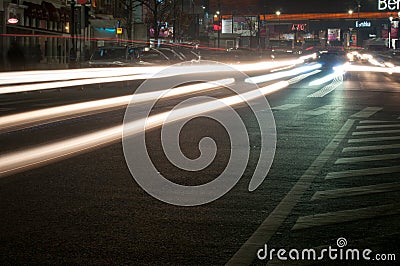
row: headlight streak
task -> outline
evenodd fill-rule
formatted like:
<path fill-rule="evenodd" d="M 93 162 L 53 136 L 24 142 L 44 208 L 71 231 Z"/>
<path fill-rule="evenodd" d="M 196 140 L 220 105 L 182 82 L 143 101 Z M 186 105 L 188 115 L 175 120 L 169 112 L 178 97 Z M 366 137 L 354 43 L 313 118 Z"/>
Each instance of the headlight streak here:
<path fill-rule="evenodd" d="M 317 74 L 321 72 L 321 70 L 317 70 L 304 74 L 297 76 L 289 80 L 288 79 L 289 84 L 293 84 L 297 83 L 306 78 L 313 75 Z"/>
<path fill-rule="evenodd" d="M 8 153 L 0 156 L 0 177 L 2 177 L 53 162 L 65 158 L 71 157 L 83 152 L 102 147 L 116 142 L 121 139 L 123 130 L 123 125 L 119 125 L 110 128 L 60 141 L 27 149 L 22 151 Z M 219 104 L 214 104 L 221 101 L 228 105 L 235 105 L 251 100 L 255 99 L 261 95 L 266 95 L 275 92 L 288 86 L 289 81 L 281 81 L 261 88 L 257 90 L 247 92 L 242 95 L 236 95 L 199 104 L 194 106 L 185 107 L 173 111 L 178 112 L 179 116 L 173 115 L 177 117 L 174 121 L 183 119 L 216 110 L 216 106 L 222 106 Z M 149 130 L 161 126 L 172 111 L 168 111 L 163 113 L 154 115 L 139 121 L 133 121 L 126 125 L 124 133 L 128 132 L 128 136 L 143 133 L 143 123 L 145 122 L 146 126 L 145 130 Z M 195 110 L 198 112 L 193 112 Z"/>
<path fill-rule="evenodd" d="M 283 67 L 289 65 L 294 65 L 303 64 L 305 60 L 303 59 L 298 58 L 298 59 L 289 60 L 275 61 L 268 61 L 255 63 L 247 64 L 234 64 L 228 65 L 239 71 L 244 72 L 252 71 L 265 70 Z"/>
<path fill-rule="evenodd" d="M 386 73 L 390 74 L 395 73 L 400 73 L 400 68 L 399 66 L 393 67 L 384 67 L 370 66 L 350 65 L 346 65 L 344 69 L 345 71 L 356 72 L 367 72 Z"/>
<path fill-rule="evenodd" d="M 3 132 L 12 128 L 24 128 L 28 126 L 36 125 L 41 122 L 47 123 L 50 122 L 58 121 L 62 118 L 91 113 L 95 111 L 100 111 L 118 107 L 125 107 L 131 101 L 138 103 L 156 99 L 161 95 L 163 99 L 169 98 L 186 94 L 198 92 L 213 89 L 231 84 L 235 81 L 232 77 L 228 79 L 218 80 L 211 82 L 195 84 L 177 87 L 163 94 L 162 91 L 158 91 L 131 95 L 122 96 L 99 100 L 98 100 L 48 108 L 0 117 L 0 132 Z"/>
<path fill-rule="evenodd" d="M 0 87 L 0 93 L 19 92 L 59 87 L 130 80 L 147 78 L 160 69 L 147 67 L 139 68 L 122 68 L 61 70 L 16 72 L 0 73 L 0 84 L 20 84 L 27 81 L 33 84 L 17 85 L 5 92 L 6 87 Z M 0 156 L 0 177 L 5 176 L 65 158 L 71 157 L 98 147 L 102 147 L 116 142 L 122 138 L 123 125 L 119 125 L 110 128 L 68 139 L 15 152 L 11 152 Z M 202 108 L 190 107 L 174 110 L 179 112 L 181 119 L 198 115 L 193 109 L 203 114 L 214 110 L 217 102 L 223 102 L 229 105 L 236 105 L 260 96 L 260 92 L 265 95 L 278 91 L 288 86 L 297 80 L 301 80 L 300 76 L 288 81 L 282 81 L 260 88 L 257 92 L 250 91 L 243 94 L 220 99 L 202 104 Z M 43 110 L 33 111 L 29 120 L 21 117 L 13 122 L 2 120 L 8 128 L 13 126 L 32 123 L 35 119 L 42 122 L 52 118 L 58 119 L 66 115 L 65 105 L 56 110 L 50 108 L 44 111 L 54 111 L 51 118 L 44 114 Z M 305 59 L 297 59 L 293 60 L 279 61 L 232 66 L 243 71 L 271 69 L 287 65 L 302 64 Z M 77 115 L 81 112 L 91 112 L 105 108 L 105 106 L 97 107 L 91 102 L 87 105 L 87 103 L 68 105 L 73 107 L 68 115 Z M 197 73 L 212 73 L 219 71 L 214 68 L 207 68 L 205 64 L 192 64 L 193 68 L 188 72 Z M 146 122 L 146 130 L 161 126 L 165 119 L 160 119 L 160 113 Z M 110 99 L 105 99 L 106 108 L 127 104 L 123 96 Z M 130 134 L 138 134 L 143 133 L 143 127 L 135 129 L 135 124 L 142 124 L 134 121 L 129 125 L 132 130 Z M 132 69 L 143 69 L 143 74 L 132 73 Z M 167 71 L 163 77 L 176 75 Z M 42 84 L 33 83 L 43 81 L 55 81 Z M 259 185 L 253 182 L 250 186 L 254 189 Z M 177 95 L 175 89 L 169 96 Z M 166 117 L 171 113 L 165 112 Z M 149 68 L 154 70 L 149 72 Z M 203 109 L 206 105 L 208 109 Z M 226 79 L 227 85 L 229 79 Z"/>
<path fill-rule="evenodd" d="M 295 67 L 294 63 L 293 65 L 289 65 L 287 66 L 275 69 L 272 69 L 270 72 L 272 73 L 277 72 L 288 69 Z"/>
<path fill-rule="evenodd" d="M 323 77 L 312 81 L 309 84 L 309 86 L 315 86 L 323 84 L 333 80 L 338 77 L 343 75 L 345 73 L 346 69 L 346 67 L 350 64 L 346 63 L 343 65 L 341 65 L 333 68 L 334 72 Z"/>
<path fill-rule="evenodd" d="M 101 78 L 110 77 L 130 75 L 145 74 L 153 74 L 159 72 L 166 67 L 115 67 L 113 68 L 91 68 L 75 69 L 53 70 L 27 71 L 10 72 L 6 72 L 0 73 L 0 85 L 6 85 L 26 83 L 43 82 L 59 81 L 79 79 Z"/>
<path fill-rule="evenodd" d="M 167 66 L 147 66 L 145 67 L 129 67 L 95 68 L 70 69 L 56 70 L 19 71 L 13 72 L 6 72 L 0 73 L 0 85 L 4 85 L 39 82 L 61 81 L 66 80 L 81 79 L 100 78 L 130 75 L 145 74 L 155 74 L 167 68 Z M 262 70 L 266 70 L 289 65 L 294 65 L 304 63 L 304 59 L 295 59 L 293 60 L 271 61 L 258 62 L 258 63 L 230 65 L 240 71 Z M 201 66 L 202 72 L 206 73 L 215 71 L 207 67 L 207 65 L 201 63 L 199 64 L 194 64 L 191 66 L 196 68 L 196 71 L 200 70 L 196 67 Z M 185 67 L 190 67 L 190 64 L 185 64 Z"/>
<path fill-rule="evenodd" d="M 136 75 L 113 77 L 100 78 L 86 79 L 66 81 L 61 81 L 42 83 L 38 83 L 21 85 L 17 85 L 4 87 L 0 87 L 0 94 L 6 94 L 22 92 L 35 91 L 45 90 L 70 87 L 87 85 L 94 84 L 98 84 L 116 82 L 138 80 L 142 80 L 147 78 L 151 78 L 151 75 L 147 75 L 143 74 L 144 75 Z"/>
<path fill-rule="evenodd" d="M 292 70 L 273 73 L 274 74 L 268 74 L 260 76 L 252 77 L 246 79 L 245 82 L 255 84 L 280 79 L 286 77 L 298 75 L 302 73 L 303 73 L 315 70 L 320 68 L 323 66 L 320 64 L 313 64 L 315 65 L 305 66 L 299 67 Z"/>
<path fill-rule="evenodd" d="M 44 90 L 104 83 L 147 79 L 167 67 L 156 67 L 126 67 L 108 68 L 84 69 L 62 70 L 37 71 L 15 72 L 0 73 L 0 85 L 7 85 L 0 88 L 0 95 L 13 93 Z M 235 69 L 241 71 L 266 70 L 279 67 L 295 65 L 304 63 L 304 59 L 296 59 L 294 60 L 276 61 L 270 62 L 270 61 L 248 64 L 230 65 Z M 187 73 L 214 73 L 220 71 L 224 71 L 224 69 L 219 69 L 214 66 L 209 68 L 207 64 L 201 64 L 183 63 L 182 67 L 188 68 Z M 175 73 L 168 73 L 167 70 L 163 77 L 170 77 L 175 75 Z"/>

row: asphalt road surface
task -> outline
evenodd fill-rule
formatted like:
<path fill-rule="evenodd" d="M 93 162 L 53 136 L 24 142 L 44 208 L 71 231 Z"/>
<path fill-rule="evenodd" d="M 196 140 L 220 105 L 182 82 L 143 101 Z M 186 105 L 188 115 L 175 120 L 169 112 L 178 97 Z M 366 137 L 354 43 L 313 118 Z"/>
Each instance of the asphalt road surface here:
<path fill-rule="evenodd" d="M 1 173 L 0 182 L 1 231 L 0 236 L 0 265 L 40 264 L 93 265 L 190 265 L 311 264 L 342 264 L 375 263 L 379 258 L 389 264 L 399 259 L 400 205 L 398 201 L 400 188 L 398 177 L 400 170 L 400 97 L 399 74 L 364 72 L 353 72 L 345 79 L 341 76 L 321 85 L 310 85 L 310 82 L 329 74 L 327 69 L 320 72 L 293 80 L 302 74 L 259 83 L 260 88 L 284 80 L 291 80 L 289 85 L 266 95 L 276 123 L 276 149 L 273 162 L 265 180 L 256 190 L 249 192 L 248 185 L 256 168 L 262 147 L 261 136 L 266 133 L 261 130 L 250 104 L 239 103 L 233 106 L 244 122 L 249 138 L 249 147 L 238 147 L 250 151 L 249 159 L 238 183 L 227 193 L 217 200 L 197 206 L 177 206 L 163 202 L 149 195 L 133 178 L 126 163 L 120 138 L 101 144 L 63 153 L 52 159 L 44 159 L 40 165 L 28 160 L 19 170 Z M 125 112 L 125 105 L 37 122 L 31 121 L 22 126 L 1 128 L 1 163 L 17 151 L 17 159 L 22 159 L 31 148 L 37 156 L 40 147 L 55 151 L 53 144 L 108 128 L 121 125 Z M 163 152 L 160 126 L 146 131 L 147 152 L 158 171 L 168 179 L 179 184 L 194 186 L 212 181 L 225 169 L 232 151 L 227 130 L 214 120 L 198 115 L 191 118 L 179 135 L 180 148 L 187 157 L 194 159 L 200 156 L 199 141 L 205 137 L 213 138 L 219 150 L 212 163 L 199 171 L 187 171 L 175 166 Z M 0 113 L 2 117 L 40 109 L 132 94 L 140 84 L 142 80 L 0 95 Z M 234 94 L 226 88 L 213 89 L 157 100 L 152 114 L 160 114 L 171 109 L 184 100 L 197 96 L 208 96 L 222 99 Z M 346 259 L 346 249 L 360 249 L 360 260 Z M 297 259 L 294 249 L 299 250 L 299 258 L 304 248 L 316 250 L 316 259 L 306 251 L 306 259 Z M 231 77 L 226 73 L 207 74 L 212 81 Z M 271 72 L 267 70 L 247 71 L 250 76 L 260 76 Z M 329 246 L 337 250 L 335 259 L 328 257 Z M 372 250 L 367 254 L 370 261 L 362 257 L 362 250 Z M 167 77 L 160 80 L 166 84 L 177 77 Z M 262 111 L 269 112 L 264 105 Z"/>

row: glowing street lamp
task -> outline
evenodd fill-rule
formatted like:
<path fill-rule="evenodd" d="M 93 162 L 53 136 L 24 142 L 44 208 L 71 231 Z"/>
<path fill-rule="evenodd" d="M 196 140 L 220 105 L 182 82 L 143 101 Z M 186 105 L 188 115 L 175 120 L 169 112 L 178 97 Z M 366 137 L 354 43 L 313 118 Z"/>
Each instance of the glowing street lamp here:
<path fill-rule="evenodd" d="M 392 25 L 393 17 L 391 14 L 388 19 L 389 19 L 388 30 L 388 47 L 390 50 L 392 46 L 391 43 L 392 39 L 391 41 L 391 29 Z"/>
<path fill-rule="evenodd" d="M 280 26 L 280 19 L 281 11 L 277 10 L 275 13 L 278 18 L 278 26 Z M 280 41 L 280 31 L 278 32 L 279 36 L 278 34 L 278 38 Z"/>
<path fill-rule="evenodd" d="M 217 21 L 218 24 L 217 29 L 217 47 L 220 48 L 220 36 L 221 32 L 220 32 L 221 30 L 220 25 L 221 27 L 220 11 L 216 11 L 215 15 L 214 16 L 214 17 Z"/>

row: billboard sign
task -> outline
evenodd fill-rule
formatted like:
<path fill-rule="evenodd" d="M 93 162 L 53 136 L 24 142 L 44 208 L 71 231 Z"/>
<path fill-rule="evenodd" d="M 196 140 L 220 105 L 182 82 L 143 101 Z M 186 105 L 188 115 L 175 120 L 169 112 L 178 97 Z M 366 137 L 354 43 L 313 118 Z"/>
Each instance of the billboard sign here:
<path fill-rule="evenodd" d="M 340 39 L 340 29 L 328 29 L 328 41 L 340 41 L 341 37 Z"/>
<path fill-rule="evenodd" d="M 400 11 L 400 0 L 378 0 L 377 5 L 378 3 L 378 10 L 381 11 Z"/>
<path fill-rule="evenodd" d="M 224 34 L 228 33 L 232 33 L 233 31 L 233 23 L 232 19 L 222 19 L 222 33 Z"/>

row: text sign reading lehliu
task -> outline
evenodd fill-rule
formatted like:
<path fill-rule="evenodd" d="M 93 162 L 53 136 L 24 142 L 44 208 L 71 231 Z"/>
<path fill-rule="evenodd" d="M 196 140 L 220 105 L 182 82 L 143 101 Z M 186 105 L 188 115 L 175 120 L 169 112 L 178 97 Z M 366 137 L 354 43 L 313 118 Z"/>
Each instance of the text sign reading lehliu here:
<path fill-rule="evenodd" d="M 356 25 L 355 23 L 356 28 L 370 28 L 371 26 L 371 21 L 356 21 Z"/>
<path fill-rule="evenodd" d="M 400 0 L 378 0 L 378 10 L 381 11 L 391 11 L 400 10 Z"/>

